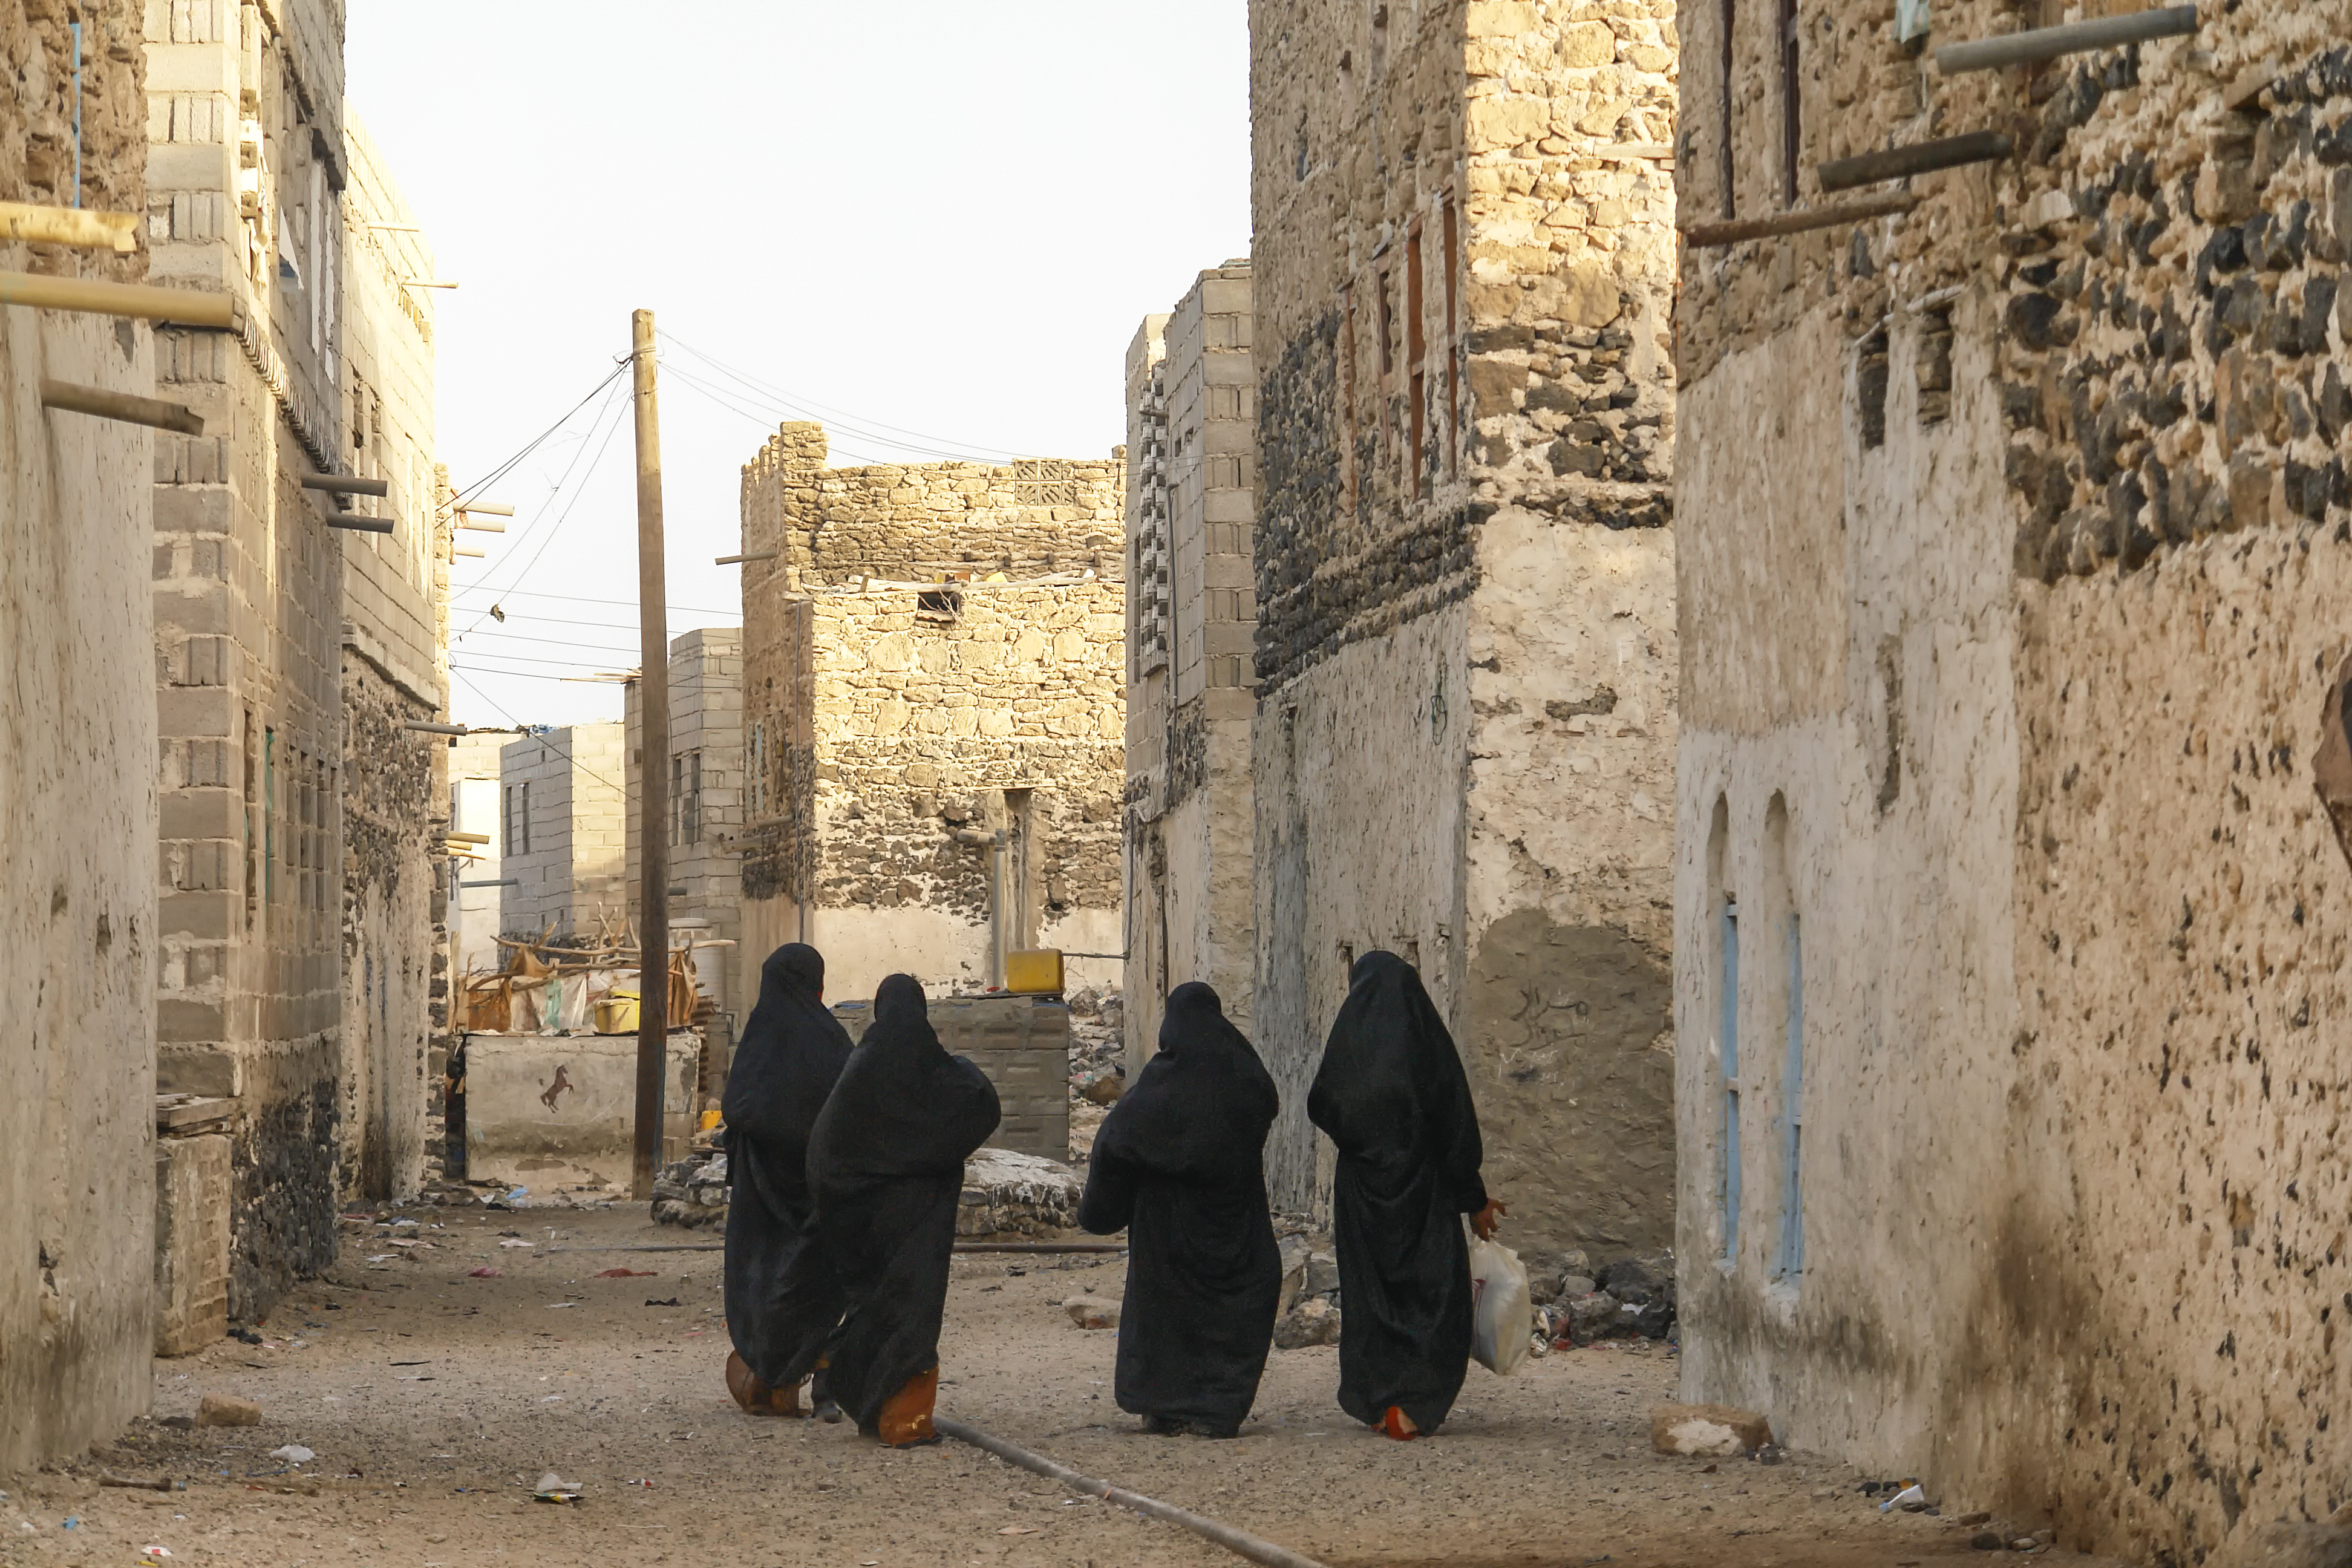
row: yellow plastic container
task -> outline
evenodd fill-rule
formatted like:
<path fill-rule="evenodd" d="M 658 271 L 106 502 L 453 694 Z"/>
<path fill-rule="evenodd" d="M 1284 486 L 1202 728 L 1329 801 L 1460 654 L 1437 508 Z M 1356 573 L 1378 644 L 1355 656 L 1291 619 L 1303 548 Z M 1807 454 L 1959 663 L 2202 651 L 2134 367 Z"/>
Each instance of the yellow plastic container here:
<path fill-rule="evenodd" d="M 640 1026 L 640 1003 L 636 993 L 615 990 L 607 997 L 594 1003 L 596 1033 L 609 1035 L 635 1034 Z"/>
<path fill-rule="evenodd" d="M 1034 950 L 1009 952 L 1005 962 L 1005 990 L 1010 993 L 1029 994 L 1061 994 L 1065 988 L 1064 953 L 1058 950 Z"/>

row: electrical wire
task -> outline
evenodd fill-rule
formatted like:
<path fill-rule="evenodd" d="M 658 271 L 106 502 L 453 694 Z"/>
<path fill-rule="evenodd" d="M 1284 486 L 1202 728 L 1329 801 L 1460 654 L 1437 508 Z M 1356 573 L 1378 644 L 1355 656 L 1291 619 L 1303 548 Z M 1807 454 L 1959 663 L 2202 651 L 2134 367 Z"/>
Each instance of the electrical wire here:
<path fill-rule="evenodd" d="M 499 595 L 500 604 L 506 599 L 549 599 L 572 603 L 592 604 L 635 609 L 638 601 L 620 601 L 566 595 L 544 591 L 509 589 Z M 721 610 L 698 606 L 672 605 L 666 607 L 671 612 L 689 615 L 740 616 L 740 610 Z M 488 584 L 476 584 L 452 590 L 453 598 L 459 594 L 492 592 Z"/>
<path fill-rule="evenodd" d="M 754 413 L 729 400 L 729 395 L 671 363 L 665 371 L 667 378 L 694 391 L 699 395 L 760 427 L 762 431 L 772 431 L 775 422 L 772 416 Z M 896 466 L 892 458 L 844 447 L 835 447 L 831 450 L 867 465 Z M 971 462 L 978 459 L 956 458 L 949 460 Z"/>
<path fill-rule="evenodd" d="M 519 731 L 525 732 L 520 738 L 535 739 L 555 751 L 568 762 L 599 783 L 625 795 L 625 789 L 589 769 L 564 748 L 557 744 L 546 734 L 530 735 L 526 725 L 472 680 L 467 679 L 464 683 Z M 463 671 L 452 665 L 451 669 L 463 680 Z M 542 677 L 539 679 L 561 679 L 553 677 Z"/>
<path fill-rule="evenodd" d="M 455 493 L 458 503 L 475 497 L 507 475 L 534 450 L 551 437 L 594 397 L 608 387 L 628 368 L 626 360 L 622 360 L 611 373 L 561 417 L 512 456 L 496 468 L 485 478 L 467 489 Z"/>
<path fill-rule="evenodd" d="M 509 589 L 536 565 L 579 503 L 624 420 L 616 417 L 611 422 L 572 496 L 540 542 L 537 549 L 509 581 Z M 516 542 L 517 549 L 536 531 L 548 514 L 544 508 Z M 572 472 L 578 468 L 580 454 L 575 453 L 572 466 L 568 468 L 551 497 L 551 502 L 562 494 L 563 485 L 570 482 Z M 611 398 L 606 409 L 600 409 L 595 420 L 601 423 L 612 405 L 626 406 L 618 398 Z M 486 608 L 467 629 L 469 634 L 489 615 Z M 590 438 L 593 440 L 595 426 L 592 422 Z M 583 442 L 582 453 L 588 449 Z"/>
<path fill-rule="evenodd" d="M 659 329 L 658 335 L 748 389 L 761 393 L 787 412 L 830 416 L 834 427 L 864 436 L 881 444 L 969 460 L 1009 461 L 1015 454 L 998 448 L 967 443 L 890 425 L 818 403 L 740 372 L 667 331 Z M 928 444 L 920 447 L 892 441 L 882 431 Z"/>

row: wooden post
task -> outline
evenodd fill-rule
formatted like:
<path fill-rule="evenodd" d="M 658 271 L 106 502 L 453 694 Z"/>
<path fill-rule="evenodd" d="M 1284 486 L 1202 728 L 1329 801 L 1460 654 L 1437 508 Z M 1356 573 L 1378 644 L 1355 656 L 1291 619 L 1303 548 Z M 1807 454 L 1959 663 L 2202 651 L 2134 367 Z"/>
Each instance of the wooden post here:
<path fill-rule="evenodd" d="M 1887 180 L 1907 177 L 1959 166 L 2009 158 L 2014 149 L 2011 137 L 1999 132 L 1982 131 L 1832 161 L 1817 166 L 1822 191 L 1831 193 Z"/>
<path fill-rule="evenodd" d="M 184 405 L 141 396 L 43 378 L 38 384 L 43 407 L 201 437 L 205 427 L 204 420 Z"/>
<path fill-rule="evenodd" d="M 667 802 L 668 710 L 665 557 L 653 314 L 641 309 L 633 314 L 633 374 L 637 494 L 641 641 L 639 772 L 641 781 L 639 956 L 640 1024 L 637 1063 L 633 1177 L 634 1198 L 648 1203 L 661 1157 L 668 1026 Z"/>

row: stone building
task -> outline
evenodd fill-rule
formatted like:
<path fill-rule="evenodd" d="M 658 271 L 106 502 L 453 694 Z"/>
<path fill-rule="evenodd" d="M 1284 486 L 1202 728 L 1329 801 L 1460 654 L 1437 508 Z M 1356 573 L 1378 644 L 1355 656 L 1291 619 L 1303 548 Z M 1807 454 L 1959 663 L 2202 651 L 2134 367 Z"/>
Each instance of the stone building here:
<path fill-rule="evenodd" d="M 527 733 L 507 743 L 500 752 L 501 792 L 499 929 L 519 941 L 609 934 L 617 940 L 631 917 L 632 892 L 625 881 L 625 752 L 623 724 L 607 721 Z"/>
<path fill-rule="evenodd" d="M 1198 979 L 1217 989 L 1228 1018 L 1247 1032 L 1255 977 L 1250 750 L 1255 603 L 1253 467 L 1255 433 L 1249 268 L 1244 258 L 1202 273 L 1171 315 L 1147 317 L 1128 353 L 1127 782 L 1125 803 L 1126 1020 L 1129 1070 L 1138 1070 L 1155 1049 L 1166 994 L 1177 984 Z"/>
<path fill-rule="evenodd" d="M 435 463 L 435 367 L 429 292 L 408 285 L 434 274 L 430 248 L 373 141 L 348 107 L 342 127 L 348 183 L 341 195 L 343 472 L 388 483 L 389 496 L 351 503 L 393 532 L 341 531 L 342 993 L 345 1179 L 364 1198 L 411 1195 L 422 1179 L 433 1037 L 447 1027 L 446 891 L 444 885 L 447 747 L 433 734 L 404 730 L 406 722 L 446 720 L 449 538 L 446 474 Z"/>
<path fill-rule="evenodd" d="M 2345 1500 L 2343 1141 L 2352 759 L 2344 734 L 2352 413 L 2344 367 L 2352 329 L 2352 4 L 2247 0 L 2199 34 L 2002 69 L 1948 75 L 1898 45 L 1883 12 L 1802 2 L 1784 39 L 1757 6 L 1688 8 L 1685 226 L 1820 206 L 1825 161 L 1973 132 L 2006 134 L 2015 155 L 1915 178 L 1911 211 L 1683 254 L 1677 521 L 1684 677 L 1675 879 L 1684 1391 L 1767 1411 L 1782 1440 L 1889 1474 L 1917 1472 L 1945 1504 L 2049 1522 L 2066 1544 L 2186 1564 L 2261 1521 L 2323 1517 Z M 2062 20 L 2054 5 L 1964 0 L 1934 7 L 1929 48 Z"/>
<path fill-rule="evenodd" d="M 1049 460 L 829 468 L 823 427 L 788 422 L 742 471 L 742 544 L 744 565 L 745 824 L 740 840 L 745 952 L 759 954 L 800 939 L 825 951 L 831 995 L 868 995 L 887 973 L 907 971 L 937 991 L 982 990 L 1000 979 L 1003 952 L 1042 944 L 1090 954 L 1121 953 L 1119 823 L 1123 775 L 1121 460 Z M 1071 985 L 1118 982 L 1117 958 L 1072 960 Z"/>
<path fill-rule="evenodd" d="M 1514 1245 L 1624 1252 L 1672 1239 L 1671 800 L 1677 676 L 1672 503 L 1675 10 L 1670 0 L 1262 1 L 1252 7 L 1257 501 L 1254 762 L 1258 968 L 1252 1022 L 1286 1098 L 1268 1166 L 1277 1202 L 1304 1208 L 1320 1190 L 1305 1097 L 1355 955 L 1383 946 L 1416 963 L 1460 1042 L 1486 1132 L 1488 1184 L 1511 1205 Z"/>
<path fill-rule="evenodd" d="M 709 627 L 688 632 L 672 640 L 669 682 L 668 839 L 669 911 L 673 943 L 738 941 L 740 934 L 740 877 L 733 839 L 742 822 L 744 725 L 742 709 L 742 634 L 739 627 Z M 759 995 L 759 962 L 740 968 L 742 949 L 720 947 L 696 958 L 698 984 L 719 1010 L 745 1017 Z M 634 679 L 624 690 L 628 765 L 625 820 L 626 893 L 633 902 L 639 895 L 642 763 L 640 692 Z"/>
<path fill-rule="evenodd" d="M 0 1475 L 76 1456 L 149 1406 L 154 1327 L 152 1243 L 156 1173 L 153 1046 L 157 931 L 154 674 L 149 661 L 152 432 L 142 426 L 42 407 L 41 378 L 153 396 L 157 336 L 144 321 L 8 305 L 0 311 L 0 658 L 10 697 L 0 714 L 0 985 L 11 1001 L 11 1024 L 0 1045 Z M 0 97 L 0 200 L 129 215 L 145 212 L 140 11 L 125 0 L 82 4 L 79 187 L 76 190 L 74 51 L 64 7 L 0 8 L 0 58 L 10 62 L 11 91 Z M 0 239 L 0 270 L 144 282 L 148 256 Z"/>
<path fill-rule="evenodd" d="M 512 730 L 477 729 L 449 741 L 446 767 L 450 794 L 449 820 L 453 853 L 446 897 L 451 900 L 451 915 L 446 924 L 450 972 L 457 977 L 499 969 L 503 961 L 496 938 L 501 934 L 502 853 L 504 819 L 501 752 L 519 737 Z M 470 842 L 474 837 L 488 840 L 480 845 Z"/>

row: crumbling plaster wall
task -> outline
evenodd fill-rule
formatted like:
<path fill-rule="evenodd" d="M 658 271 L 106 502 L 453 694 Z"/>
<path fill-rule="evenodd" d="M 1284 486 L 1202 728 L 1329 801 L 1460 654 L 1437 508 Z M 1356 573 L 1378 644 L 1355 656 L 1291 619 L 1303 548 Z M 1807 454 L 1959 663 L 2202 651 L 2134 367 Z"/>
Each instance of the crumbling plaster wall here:
<path fill-rule="evenodd" d="M 1403 943 L 1450 1016 L 1479 1100 L 1491 1184 L 1513 1205 L 1515 1236 L 1529 1246 L 1649 1249 L 1671 1237 L 1670 786 L 1674 752 L 1672 148 L 1677 92 L 1674 7 L 1516 1 L 1363 8 L 1301 1 L 1253 7 L 1261 487 L 1256 737 L 1260 1035 L 1287 1094 L 1301 1100 L 1344 984 L 1335 953 Z M 1283 1202 L 1317 1198 L 1302 1103 L 1289 1108 L 1272 1163 Z M 1398 886 L 1353 864 L 1371 841 L 1406 869 Z M 1454 749 L 1424 759 L 1423 735 Z"/>
<path fill-rule="evenodd" d="M 155 342 L 146 324 L 10 306 L 0 310 L 0 666 L 9 672 L 10 700 L 0 720 L 0 977 L 16 1014 L 0 1052 L 0 1474 L 78 1454 L 149 1407 L 152 1328 L 154 1017 L 157 931 L 154 672 L 148 657 L 152 436 L 142 427 L 41 408 L 37 385 L 44 377 L 150 396 L 155 379 Z M 0 10 L 0 57 L 15 89 L 0 105 L 0 200 L 73 204 L 72 49 L 64 8 Z M 117 0 L 83 7 L 83 199 L 94 209 L 138 212 L 143 204 L 144 142 L 138 11 Z M 142 281 L 146 257 L 0 244 L 0 269 Z"/>
<path fill-rule="evenodd" d="M 2347 639 L 2340 623 L 2347 545 L 2345 268 L 2352 248 L 2352 6 L 2243 5 L 2196 37 L 1944 82 L 1916 70 L 1866 17 L 1802 79 L 1839 109 L 1815 153 L 1990 124 L 2016 137 L 2017 161 L 1918 182 L 1926 203 L 1909 217 L 1690 258 L 1685 273 L 1684 545 L 1779 515 L 1769 482 L 1703 472 L 1698 453 L 1752 436 L 1758 398 L 1834 355 L 1848 376 L 1848 525 L 1874 510 L 1870 433 L 1969 454 L 1906 477 L 1927 531 L 1966 536 L 1949 569 L 1843 586 L 1856 605 L 1913 602 L 1995 628 L 1981 650 L 1855 613 L 1843 645 L 1843 742 L 1787 703 L 1755 710 L 1747 759 L 1706 731 L 1736 726 L 1696 696 L 1761 697 L 1739 670 L 1810 669 L 1832 642 L 1819 576 L 1793 562 L 1767 596 L 1684 575 L 1685 626 L 1710 628 L 1686 675 L 1678 911 L 1685 943 L 1710 921 L 1705 812 L 1727 784 L 1736 847 L 1742 801 L 1788 779 L 1798 865 L 1822 853 L 1799 792 L 1843 749 L 1844 840 L 1867 843 L 1858 795 L 1881 817 L 1874 852 L 1907 873 L 1859 898 L 1813 877 L 1807 919 L 1836 921 L 1824 977 L 1805 938 L 1808 1047 L 1807 1146 L 1837 1162 L 1807 1194 L 1808 1266 L 1792 1308 L 1712 1280 L 1692 1208 L 1718 1178 L 1697 1145 L 1684 1164 L 1686 1391 L 1770 1404 L 1795 1440 L 1929 1474 L 1948 1500 L 2048 1517 L 2069 1543 L 2186 1563 L 2256 1521 L 2325 1515 L 2346 1499 L 2336 1315 L 2348 1310 L 2336 1133 L 2347 872 L 2311 771 Z M 1979 760 L 1967 812 L 1905 817 L 1940 792 L 1932 748 L 1971 731 L 2011 738 L 2013 773 Z M 1864 1034 L 1887 1068 L 1843 1058 L 1835 997 L 1905 996 L 1912 1026 Z M 1906 913 L 1898 889 L 1936 906 L 1932 967 L 1864 939 Z M 2049 18 L 1979 4 L 1937 10 L 1937 43 Z M 1708 1063 L 1694 1040 L 1681 1061 L 1686 1139 L 1707 1133 Z M 1717 1005 L 1695 964 L 1677 993 L 1685 1029 L 1706 1024 Z M 2009 868 L 1998 893 L 1952 899 L 1993 863 Z M 1841 1136 L 1848 1084 L 1870 1120 Z"/>

